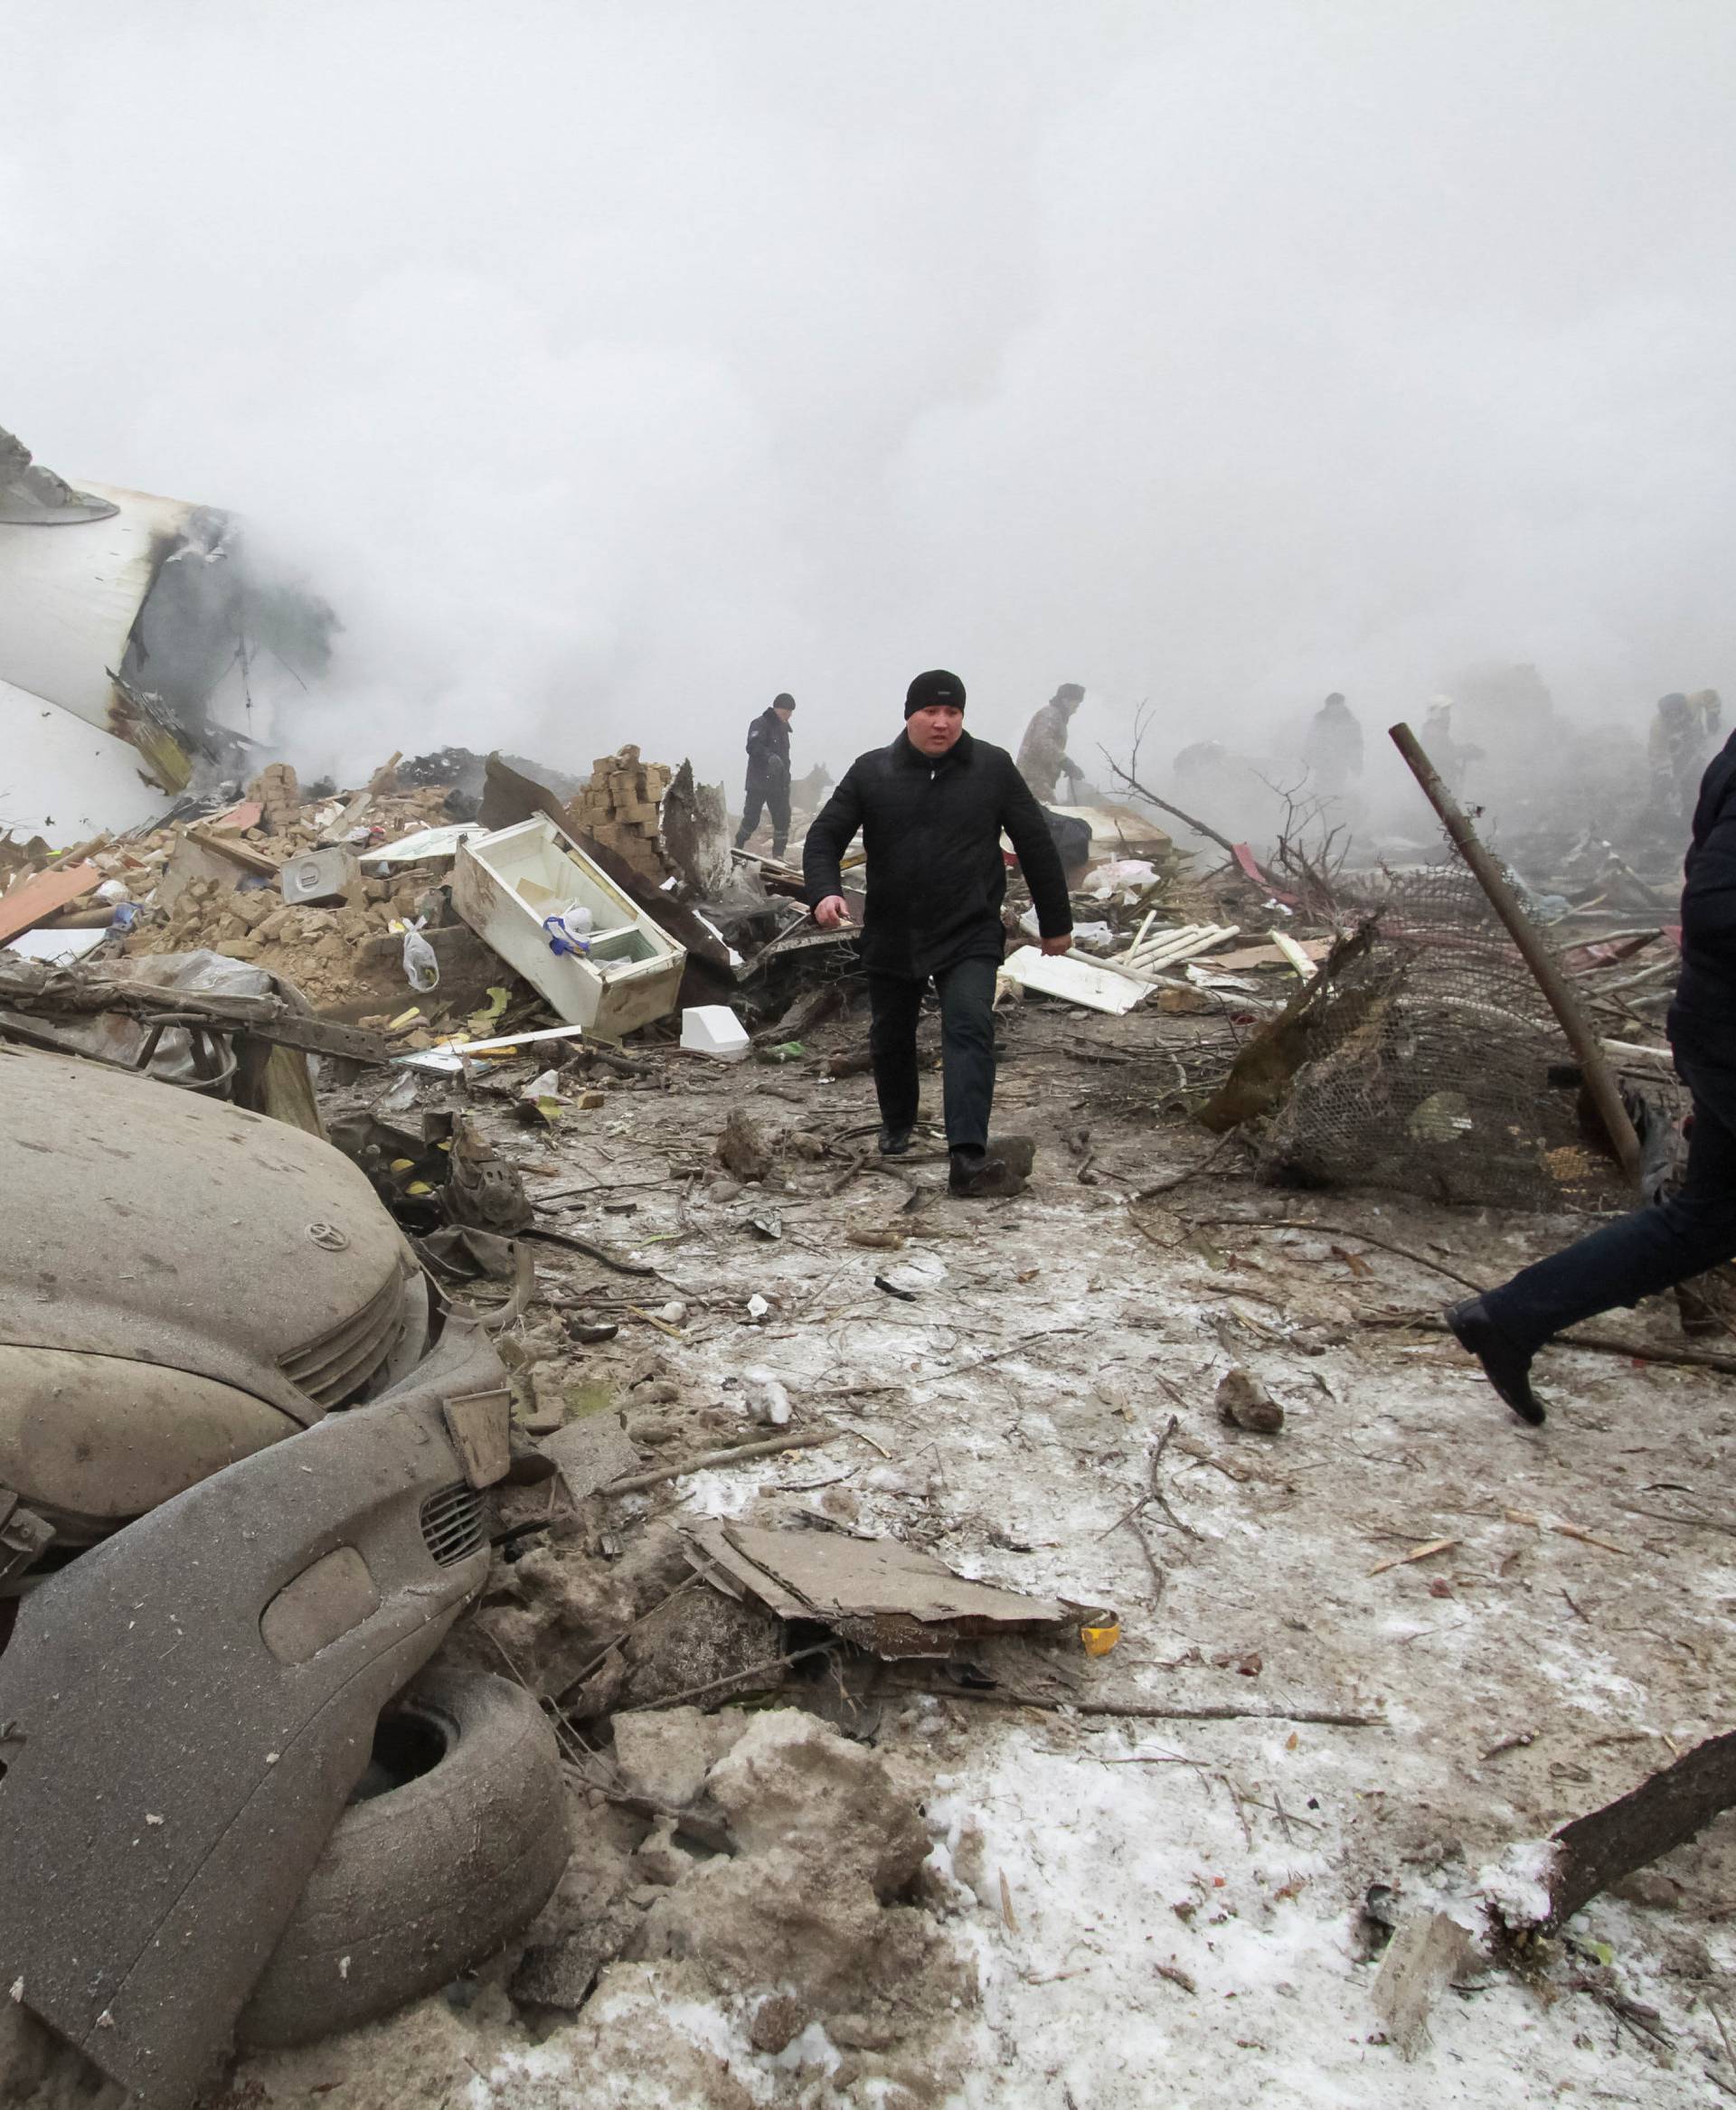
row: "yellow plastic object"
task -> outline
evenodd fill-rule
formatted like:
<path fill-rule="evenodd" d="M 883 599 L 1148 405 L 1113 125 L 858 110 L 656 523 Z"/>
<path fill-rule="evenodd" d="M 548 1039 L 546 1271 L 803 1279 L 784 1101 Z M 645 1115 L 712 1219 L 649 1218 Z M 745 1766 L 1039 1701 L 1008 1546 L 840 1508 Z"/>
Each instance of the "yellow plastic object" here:
<path fill-rule="evenodd" d="M 1085 1653 L 1092 1656 L 1105 1656 L 1118 1644 L 1121 1635 L 1118 1619 L 1111 1615 L 1102 1624 L 1082 1626 L 1080 1631 Z"/>
<path fill-rule="evenodd" d="M 501 985 L 491 985 L 487 991 L 487 1002 L 467 1021 L 472 1037 L 486 1038 L 505 1013 L 509 1000 L 509 989 Z"/>

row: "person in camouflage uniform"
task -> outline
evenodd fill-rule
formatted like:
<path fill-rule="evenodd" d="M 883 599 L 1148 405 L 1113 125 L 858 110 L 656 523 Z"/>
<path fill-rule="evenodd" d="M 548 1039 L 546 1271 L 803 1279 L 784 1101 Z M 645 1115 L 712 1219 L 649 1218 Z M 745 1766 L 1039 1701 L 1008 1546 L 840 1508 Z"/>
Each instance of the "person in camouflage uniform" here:
<path fill-rule="evenodd" d="M 1043 803 L 1055 800 L 1060 777 L 1066 776 L 1074 790 L 1083 773 L 1065 752 L 1069 723 L 1083 699 L 1084 689 L 1077 683 L 1062 683 L 1051 700 L 1033 716 L 1025 730 L 1015 765 L 1034 796 Z"/>

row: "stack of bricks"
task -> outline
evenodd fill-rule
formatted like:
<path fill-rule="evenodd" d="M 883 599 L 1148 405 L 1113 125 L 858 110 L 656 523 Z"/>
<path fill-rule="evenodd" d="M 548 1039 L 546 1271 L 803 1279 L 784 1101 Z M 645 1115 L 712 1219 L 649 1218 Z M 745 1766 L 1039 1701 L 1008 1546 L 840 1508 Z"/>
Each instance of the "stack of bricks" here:
<path fill-rule="evenodd" d="M 287 834 L 300 822 L 300 793 L 296 773 L 288 764 L 279 762 L 267 766 L 246 789 L 248 797 L 258 802 L 261 810 L 260 829 L 269 835 Z"/>
<path fill-rule="evenodd" d="M 595 761 L 591 779 L 572 802 L 569 811 L 576 832 L 617 854 L 636 871 L 658 885 L 669 873 L 661 852 L 658 824 L 661 803 L 673 775 L 668 766 L 642 763 L 637 746 L 627 745 L 616 754 Z"/>

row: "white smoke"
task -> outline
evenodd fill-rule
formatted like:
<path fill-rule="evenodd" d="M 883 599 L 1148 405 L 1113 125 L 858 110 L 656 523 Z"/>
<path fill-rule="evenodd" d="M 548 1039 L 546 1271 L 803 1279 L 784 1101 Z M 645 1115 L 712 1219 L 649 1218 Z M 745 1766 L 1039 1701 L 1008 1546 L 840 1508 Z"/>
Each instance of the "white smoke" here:
<path fill-rule="evenodd" d="M 1191 737 L 1244 737 L 1340 688 L 1377 734 L 1476 660 L 1533 661 L 1576 713 L 1637 721 L 1660 691 L 1731 680 L 1732 164 L 1726 144 L 1736 14 L 1712 0 L 1466 0 L 1431 10 L 1353 0 L 1141 6 L 987 0 L 864 7 L 542 5 L 52 5 L 14 0 L 0 164 L 0 417 L 57 470 L 231 506 L 337 606 L 346 626 L 330 690 L 300 730 L 303 754 L 350 774 L 393 747 L 500 743 L 576 771 L 625 738 L 734 780 L 746 720 L 782 687 L 797 694 L 797 769 L 890 738 L 910 674 L 945 664 L 967 680 L 976 730 L 1008 740 L 1061 679 L 1089 684 L 1079 747 L 1121 746 L 1141 696 L 1159 705 L 1165 758 Z"/>

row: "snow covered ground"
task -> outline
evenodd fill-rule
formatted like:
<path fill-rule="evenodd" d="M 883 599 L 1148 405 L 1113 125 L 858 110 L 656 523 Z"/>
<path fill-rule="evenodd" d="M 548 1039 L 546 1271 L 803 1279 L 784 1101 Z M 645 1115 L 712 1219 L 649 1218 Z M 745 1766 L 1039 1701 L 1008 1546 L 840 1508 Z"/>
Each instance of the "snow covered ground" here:
<path fill-rule="evenodd" d="M 1587 1352 L 1548 1360 L 1549 1424 L 1523 1428 L 1448 1340 L 1390 1323 L 1457 1293 L 1432 1266 L 1489 1281 L 1575 1229 L 1363 1193 L 1296 1196 L 1247 1184 L 1231 1160 L 1137 1213 L 1128 1192 L 1204 1153 L 1198 1133 L 1105 1108 L 1100 1078 L 1027 1018 L 1015 1022 L 999 1113 L 1041 1139 L 1033 1192 L 1009 1203 L 903 1202 L 940 1168 L 918 1164 L 906 1182 L 785 1150 L 778 1239 L 747 1225 L 760 1192 L 627 1185 L 705 1161 L 729 1107 L 744 1102 L 768 1127 L 833 1138 L 872 1119 L 865 1083 L 684 1066 L 674 1094 L 620 1091 L 556 1136 L 507 1144 L 551 1193 L 585 1167 L 613 1192 L 574 1208 L 571 1228 L 651 1255 L 688 1311 L 679 1341 L 636 1325 L 585 1371 L 607 1375 L 652 1349 L 676 1383 L 671 1454 L 689 1410 L 741 1414 L 747 1369 L 772 1369 L 806 1419 L 826 1416 L 862 1438 L 672 1483 L 619 1514 L 711 1511 L 783 1521 L 811 1512 L 926 1547 L 962 1572 L 1117 1608 L 1123 1639 L 1107 1658 L 997 1644 L 995 1697 L 943 1691 L 889 1704 L 881 1739 L 929 1771 L 937 1893 L 978 1978 L 928 2089 L 837 2051 L 818 2024 L 776 2058 L 750 2048 L 741 2001 L 621 1965 L 573 2027 L 529 2045 L 498 1997 L 441 2018 L 419 2100 L 523 2107 L 663 2101 L 1074 2110 L 1269 2100 L 1310 2105 L 1708 2103 L 1736 2093 L 1718 2016 L 1736 1959 L 1727 1921 L 1736 1825 L 1726 1817 L 1633 1889 L 1590 1906 L 1533 1980 L 1468 1965 L 1435 2005 L 1429 2039 L 1411 2063 L 1387 2042 L 1369 1996 L 1385 1921 L 1442 1907 L 1473 1919 L 1480 1874 L 1505 1851 L 1612 1798 L 1728 1721 L 1735 1576 L 1722 1488 L 1736 1416 L 1726 1378 Z M 328 2110 L 364 2110 L 398 2026 L 244 2069 L 277 2101 L 334 2074 Z M 1281 1435 L 1256 1437 L 1219 1420 L 1212 1391 L 1232 1362 L 1253 1371 L 1287 1410 Z M 656 2010 L 693 2053 L 690 2077 L 629 2077 L 636 2015 Z M 645 1288 L 543 1248 L 545 1292 L 642 1302 Z M 1108 1178 L 1084 1184 L 1061 1132 L 1083 1124 Z M 916 1260 L 927 1280 L 910 1303 L 887 1296 L 873 1277 Z M 895 1224 L 911 1234 L 900 1255 L 849 1243 L 848 1233 Z M 1129 1521 L 1165 1433 L 1156 1503 Z M 1246 1719 L 1144 1719 L 1136 1709 L 1245 1712 Z M 1677 1340 L 1668 1308 L 1620 1320 Z M 768 1325 L 749 1323 L 751 1294 L 773 1300 Z"/>

